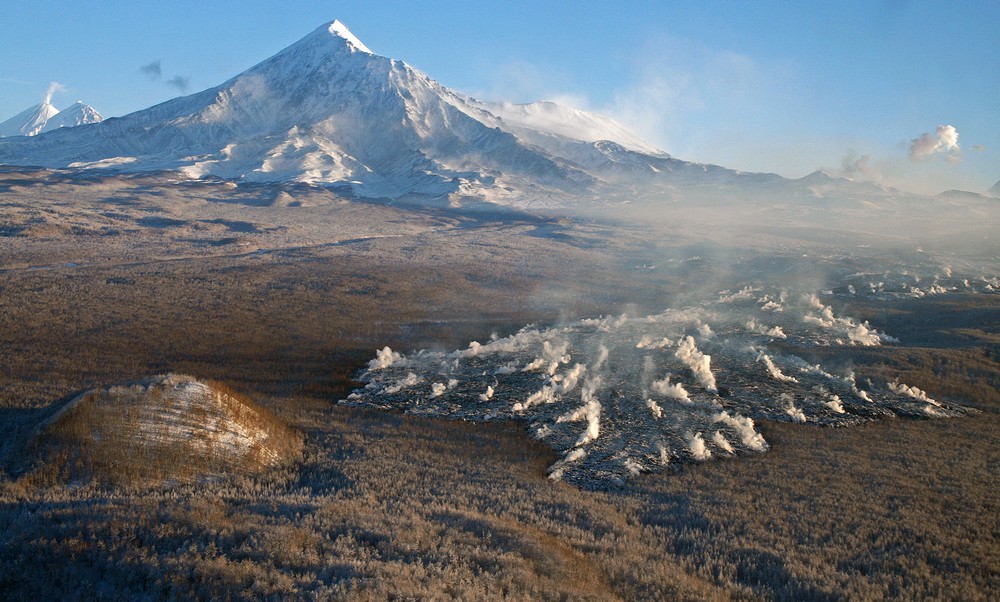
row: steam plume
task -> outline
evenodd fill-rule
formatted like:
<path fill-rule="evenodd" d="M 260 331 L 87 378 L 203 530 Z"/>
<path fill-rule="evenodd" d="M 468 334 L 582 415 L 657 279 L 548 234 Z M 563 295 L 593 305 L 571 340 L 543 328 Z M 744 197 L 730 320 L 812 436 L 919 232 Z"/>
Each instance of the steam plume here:
<path fill-rule="evenodd" d="M 796 378 L 783 374 L 780 369 L 776 366 L 771 358 L 763 351 L 759 351 L 756 361 L 764 363 L 768 371 L 772 377 L 779 381 L 795 383 L 799 382 Z"/>
<path fill-rule="evenodd" d="M 402 356 L 397 352 L 392 351 L 387 345 L 381 350 L 377 351 L 376 357 L 368 363 L 368 370 L 377 370 L 390 367 L 395 363 L 401 360 Z"/>
<path fill-rule="evenodd" d="M 942 407 L 937 401 L 929 397 L 926 392 L 916 387 L 894 381 L 888 384 L 890 390 L 895 393 L 908 396 L 916 400 L 924 402 L 926 405 L 922 408 L 925 413 L 931 416 L 935 416 L 940 415 L 938 408 Z"/>
<path fill-rule="evenodd" d="M 713 443 L 721 449 L 731 454 L 736 453 L 733 447 L 720 431 L 716 431 L 713 436 Z"/>
<path fill-rule="evenodd" d="M 647 399 L 646 403 L 653 415 L 656 419 L 662 418 L 663 414 L 663 410 L 655 401 L 651 399 Z"/>
<path fill-rule="evenodd" d="M 675 352 L 675 356 L 691 369 L 695 376 L 706 390 L 708 392 L 714 394 L 718 393 L 715 377 L 712 373 L 710 367 L 711 356 L 704 354 L 697 349 L 694 339 L 689 335 L 680 341 L 677 351 Z"/>
<path fill-rule="evenodd" d="M 768 449 L 768 445 L 762 436 L 756 431 L 753 419 L 741 416 L 731 416 L 726 410 L 714 415 L 713 420 L 728 426 L 734 430 L 739 434 L 743 445 L 755 451 L 764 451 Z"/>
<path fill-rule="evenodd" d="M 712 456 L 711 452 L 707 447 L 701 433 L 693 433 L 689 432 L 685 433 L 685 439 L 694 459 L 699 460 L 707 460 Z"/>
<path fill-rule="evenodd" d="M 44 103 L 51 104 L 52 97 L 55 93 L 64 91 L 67 89 L 63 85 L 56 81 L 52 81 L 49 85 L 46 91 L 44 99 Z"/>
<path fill-rule="evenodd" d="M 679 401 L 686 404 L 692 403 L 687 390 L 679 383 L 670 383 L 670 377 L 669 373 L 663 380 L 655 381 L 651 384 L 652 391 L 662 396 Z"/>
<path fill-rule="evenodd" d="M 598 438 L 600 431 L 600 423 L 601 405 L 595 394 L 601 385 L 600 377 L 588 378 L 581 391 L 581 398 L 584 404 L 572 412 L 558 418 L 555 422 L 577 421 L 586 418 L 588 425 L 586 431 L 580 436 L 576 443 L 577 447 L 584 445 Z"/>

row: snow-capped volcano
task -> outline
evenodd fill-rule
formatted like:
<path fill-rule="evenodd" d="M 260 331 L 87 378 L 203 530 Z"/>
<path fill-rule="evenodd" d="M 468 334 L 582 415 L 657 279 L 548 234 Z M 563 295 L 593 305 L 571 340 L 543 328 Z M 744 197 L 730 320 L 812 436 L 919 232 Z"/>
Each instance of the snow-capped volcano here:
<path fill-rule="evenodd" d="M 46 100 L 25 110 L 0 124 L 0 137 L 19 136 L 33 136 L 56 129 L 100 122 L 104 119 L 93 107 L 80 101 L 60 111 Z"/>
<path fill-rule="evenodd" d="M 221 85 L 86 128 L 56 128 L 34 139 L 19 138 L 0 142 L 0 163 L 39 165 L 54 168 L 112 168 L 131 171 L 172 170 L 193 178 L 212 176 L 245 181 L 295 181 L 350 186 L 358 196 L 394 198 L 410 194 L 489 199 L 577 199 L 595 194 L 634 193 L 649 189 L 670 195 L 683 188 L 700 191 L 788 184 L 774 174 L 746 174 L 712 165 L 695 164 L 671 157 L 609 118 L 550 102 L 519 104 L 482 102 L 447 88 L 402 61 L 375 54 L 339 21 L 333 21 Z"/>
<path fill-rule="evenodd" d="M 39 133 L 42 133 L 65 127 L 75 127 L 81 125 L 103 122 L 103 118 L 99 112 L 91 106 L 79 100 L 72 105 L 60 111 L 50 118 Z"/>
<path fill-rule="evenodd" d="M 46 101 L 28 108 L 0 124 L 0 137 L 19 136 L 33 136 L 43 130 L 49 120 L 60 112 L 53 105 Z"/>
<path fill-rule="evenodd" d="M 523 177 L 547 186 L 572 189 L 588 183 L 591 176 L 566 166 L 498 127 L 500 119 L 401 61 L 374 54 L 337 20 L 321 27 L 293 45 L 215 88 L 169 101 L 103 124 L 86 132 L 58 131 L 40 139 L 0 145 L 0 162 L 24 162 L 54 167 L 127 163 L 129 170 L 176 169 L 192 177 L 209 175 L 254 181 L 287 180 L 350 184 L 363 196 L 398 196 L 411 193 L 440 195 L 459 191 L 463 185 L 492 187 L 506 177 Z"/>

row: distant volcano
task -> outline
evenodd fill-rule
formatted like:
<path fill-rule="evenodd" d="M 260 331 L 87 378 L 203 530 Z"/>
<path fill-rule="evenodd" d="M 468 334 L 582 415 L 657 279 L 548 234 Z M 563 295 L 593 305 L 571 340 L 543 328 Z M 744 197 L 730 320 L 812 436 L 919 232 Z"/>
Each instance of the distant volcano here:
<path fill-rule="evenodd" d="M 59 113 L 58 109 L 47 102 L 43 102 L 28 108 L 0 124 L 0 137 L 17 136 L 33 136 L 42 131 L 50 119 Z"/>
<path fill-rule="evenodd" d="M 73 127 L 102 121 L 103 117 L 91 106 L 79 101 L 61 111 L 57 109 L 47 101 L 31 107 L 0 124 L 0 137 L 19 136 L 32 136 L 63 127 Z"/>
<path fill-rule="evenodd" d="M 91 106 L 79 100 L 72 105 L 60 111 L 55 115 L 49 118 L 41 132 L 42 133 L 65 127 L 75 127 L 81 125 L 103 122 L 103 117 Z"/>

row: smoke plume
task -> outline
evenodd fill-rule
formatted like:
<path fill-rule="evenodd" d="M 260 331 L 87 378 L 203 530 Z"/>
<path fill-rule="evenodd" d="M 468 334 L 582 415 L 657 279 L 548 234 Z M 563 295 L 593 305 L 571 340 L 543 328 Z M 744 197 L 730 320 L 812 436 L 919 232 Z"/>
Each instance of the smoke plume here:
<path fill-rule="evenodd" d="M 140 67 L 140 72 L 155 80 L 161 78 L 162 76 L 161 60 L 158 59 Z"/>
<path fill-rule="evenodd" d="M 189 87 L 190 81 L 190 77 L 177 75 L 165 81 L 167 85 L 175 88 L 183 93 L 186 92 Z"/>

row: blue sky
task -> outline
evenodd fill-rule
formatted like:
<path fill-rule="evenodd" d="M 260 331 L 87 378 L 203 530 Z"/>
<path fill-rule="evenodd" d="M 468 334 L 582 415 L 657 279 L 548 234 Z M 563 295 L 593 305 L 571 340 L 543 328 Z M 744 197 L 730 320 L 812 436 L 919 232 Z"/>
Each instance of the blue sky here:
<path fill-rule="evenodd" d="M 215 85 L 275 53 L 327 21 L 340 18 L 372 51 L 404 60 L 448 86 L 485 99 L 523 101 L 553 99 L 612 115 L 652 142 L 679 158 L 798 177 L 819 169 L 929 194 L 952 188 L 983 191 L 1000 177 L 1000 2 L 865 1 L 861 2 L 712 2 L 632 1 L 616 7 L 606 2 L 322 2 L 215 1 L 211 2 L 81 2 L 5 0 L 0 6 L 0 121 L 41 100 L 53 80 L 63 87 L 52 98 L 58 108 L 83 99 L 107 116 L 120 115 Z"/>

